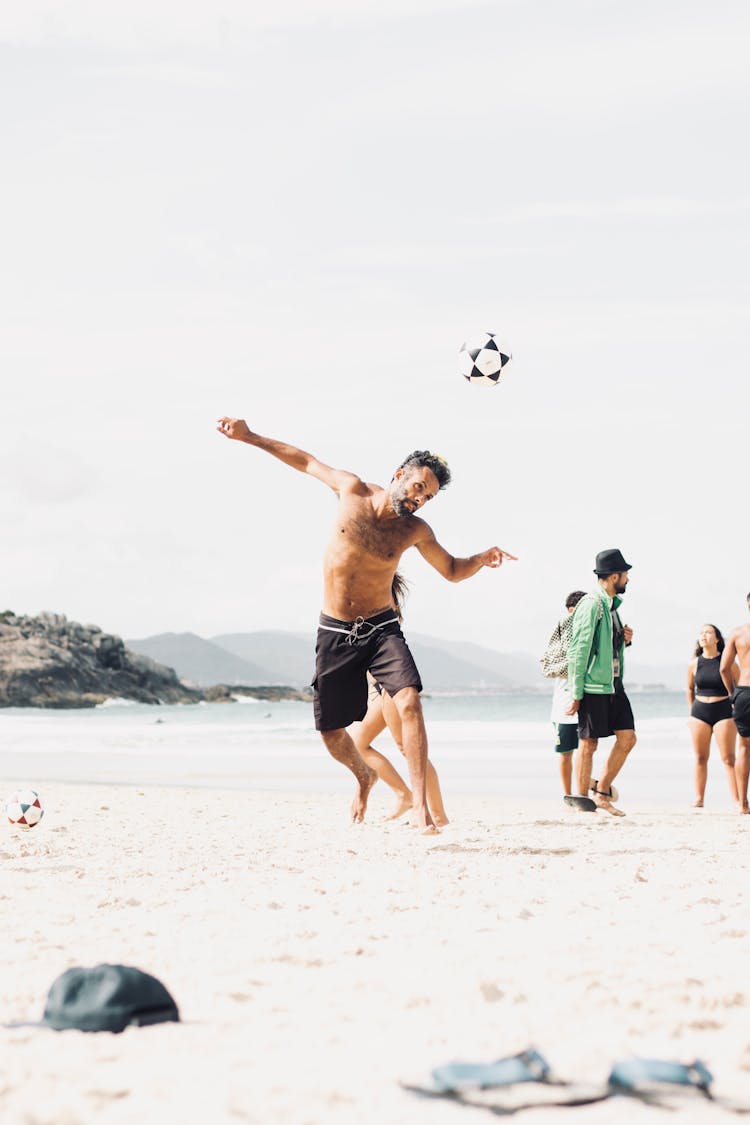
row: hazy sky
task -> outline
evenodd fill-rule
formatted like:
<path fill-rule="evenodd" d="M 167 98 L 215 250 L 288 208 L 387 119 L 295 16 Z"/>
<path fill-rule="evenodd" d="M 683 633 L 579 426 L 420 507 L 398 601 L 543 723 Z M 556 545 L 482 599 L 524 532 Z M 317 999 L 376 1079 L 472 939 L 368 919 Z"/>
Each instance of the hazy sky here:
<path fill-rule="evenodd" d="M 539 652 L 569 590 L 590 587 L 596 550 L 619 545 L 633 566 L 626 606 L 641 663 L 687 659 L 699 626 L 708 619 L 725 629 L 745 619 L 750 580 L 748 330 L 750 203 L 747 141 L 749 7 L 743 3 L 666 0 L 471 3 L 381 0 L 55 2 L 28 1 L 0 14 L 1 259 L 0 316 L 3 605 L 26 614 L 49 609 L 130 637 L 170 630 L 210 634 L 266 628 L 313 629 L 320 604 L 320 562 L 336 502 L 324 486 L 214 432 L 215 419 L 225 412 L 382 484 L 411 449 L 430 447 L 449 458 L 455 481 L 424 512 L 441 542 L 456 555 L 499 545 L 521 556 L 519 562 L 454 586 L 441 580 L 414 551 L 403 560 L 409 581 L 408 628 L 511 650 Z M 496 389 L 468 387 L 457 373 L 457 351 L 466 336 L 485 329 L 503 333 L 515 353 L 505 381 Z"/>

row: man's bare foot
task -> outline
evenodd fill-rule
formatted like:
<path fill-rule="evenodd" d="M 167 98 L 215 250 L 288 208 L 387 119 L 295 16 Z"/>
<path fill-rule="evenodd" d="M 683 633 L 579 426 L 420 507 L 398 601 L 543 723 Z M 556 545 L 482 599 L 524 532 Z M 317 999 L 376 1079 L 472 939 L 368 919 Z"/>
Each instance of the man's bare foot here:
<path fill-rule="evenodd" d="M 445 813 L 433 816 L 435 826 L 439 828 L 443 828 L 449 824 L 449 819 Z"/>
<path fill-rule="evenodd" d="M 398 797 L 396 805 L 393 810 L 386 818 L 386 820 L 395 820 L 399 818 L 411 809 L 413 804 L 412 793 L 408 791 Z"/>
<path fill-rule="evenodd" d="M 422 835 L 432 835 L 439 834 L 439 830 L 427 808 L 418 808 L 413 805 L 411 810 L 412 814 L 408 823 L 412 827 L 420 829 Z"/>
<path fill-rule="evenodd" d="M 602 795 L 595 791 L 592 798 L 597 807 L 598 808 L 611 814 L 611 815 L 620 817 L 625 816 L 625 813 L 614 805 L 609 797 L 602 796 Z"/>
<path fill-rule="evenodd" d="M 697 808 L 702 808 L 704 807 L 704 803 L 702 798 L 697 798 L 694 803 L 692 807 Z"/>
<path fill-rule="evenodd" d="M 744 815 L 750 814 L 750 807 L 746 801 L 745 803 L 740 805 L 739 810 L 740 814 L 746 814 Z"/>
<path fill-rule="evenodd" d="M 369 793 L 377 780 L 377 776 L 376 772 L 365 765 L 366 774 L 359 782 L 359 792 L 356 794 L 351 806 L 351 818 L 353 823 L 361 823 L 364 821 Z"/>

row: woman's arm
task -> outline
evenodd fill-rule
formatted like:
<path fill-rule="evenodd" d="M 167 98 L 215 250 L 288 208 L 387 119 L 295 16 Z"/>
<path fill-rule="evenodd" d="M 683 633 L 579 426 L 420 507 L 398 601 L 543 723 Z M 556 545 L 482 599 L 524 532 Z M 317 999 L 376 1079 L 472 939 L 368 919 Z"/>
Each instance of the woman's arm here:
<path fill-rule="evenodd" d="M 695 699 L 695 674 L 697 667 L 697 657 L 688 664 L 687 681 L 687 695 L 688 709 L 692 708 L 693 703 Z"/>

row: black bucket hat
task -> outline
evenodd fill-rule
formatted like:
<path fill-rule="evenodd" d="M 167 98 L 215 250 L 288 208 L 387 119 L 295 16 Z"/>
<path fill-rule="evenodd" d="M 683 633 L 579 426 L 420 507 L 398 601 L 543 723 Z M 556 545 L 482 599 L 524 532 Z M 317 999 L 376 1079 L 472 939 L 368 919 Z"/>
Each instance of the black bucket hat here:
<path fill-rule="evenodd" d="M 132 1025 L 141 1026 L 164 1022 L 179 1022 L 179 1013 L 174 1000 L 161 982 L 149 974 L 130 966 L 102 964 L 91 968 L 72 967 L 59 976 L 50 987 L 42 1020 L 42 1024 L 57 1030 L 76 1029 L 83 1031 L 107 1031 L 117 1033 Z"/>
<path fill-rule="evenodd" d="M 619 549 L 613 548 L 599 552 L 596 557 L 594 572 L 598 577 L 605 577 L 615 573 L 620 573 L 632 569 L 631 564 L 627 563 Z"/>

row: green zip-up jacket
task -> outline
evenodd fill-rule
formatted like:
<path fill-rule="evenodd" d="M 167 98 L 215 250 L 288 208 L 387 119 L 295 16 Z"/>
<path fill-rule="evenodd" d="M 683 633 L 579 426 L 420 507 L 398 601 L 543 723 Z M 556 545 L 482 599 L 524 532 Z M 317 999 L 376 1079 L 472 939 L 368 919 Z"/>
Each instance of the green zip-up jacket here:
<path fill-rule="evenodd" d="M 598 586 L 596 590 L 582 598 L 576 607 L 573 617 L 571 637 L 568 652 L 568 683 L 571 697 L 579 701 L 585 694 L 605 695 L 614 693 L 613 635 L 611 609 L 617 610 L 622 600 L 618 597 L 610 598 L 602 587 Z M 620 678 L 624 673 L 624 640 L 620 650 Z"/>

